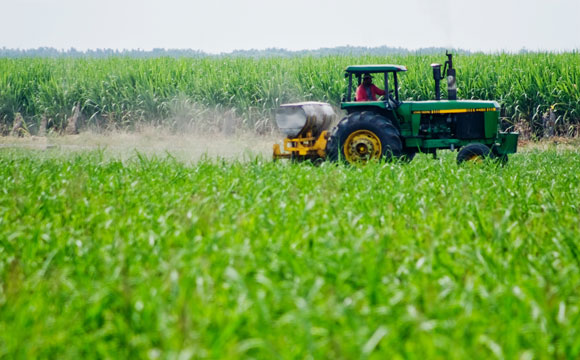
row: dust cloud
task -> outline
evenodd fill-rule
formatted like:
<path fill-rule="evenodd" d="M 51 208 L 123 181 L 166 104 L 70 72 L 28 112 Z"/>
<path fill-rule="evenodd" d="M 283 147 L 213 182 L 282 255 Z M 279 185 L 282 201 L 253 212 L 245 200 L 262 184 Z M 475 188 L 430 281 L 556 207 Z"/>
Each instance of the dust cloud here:
<path fill-rule="evenodd" d="M 259 135 L 249 132 L 237 132 L 231 135 L 226 135 L 220 132 L 210 133 L 187 132 L 178 133 L 160 128 L 149 127 L 135 132 L 114 131 L 103 133 L 88 131 L 82 132 L 77 135 L 48 135 L 44 137 L 35 136 L 23 137 L 0 137 L 0 149 L 23 148 L 41 150 L 49 154 L 53 154 L 101 150 L 107 155 L 115 158 L 126 159 L 139 155 L 164 157 L 171 156 L 179 160 L 187 162 L 196 162 L 203 158 L 213 159 L 248 160 L 258 157 L 269 159 L 272 155 L 272 144 L 283 142 L 283 136 L 275 134 Z"/>

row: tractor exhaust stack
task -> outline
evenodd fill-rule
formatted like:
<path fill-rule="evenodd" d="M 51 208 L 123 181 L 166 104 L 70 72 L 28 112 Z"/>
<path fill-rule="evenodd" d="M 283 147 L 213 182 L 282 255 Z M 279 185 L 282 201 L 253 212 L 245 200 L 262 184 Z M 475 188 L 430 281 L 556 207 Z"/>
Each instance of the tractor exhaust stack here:
<path fill-rule="evenodd" d="M 445 72 L 447 76 L 448 88 L 448 100 L 457 100 L 456 76 L 456 72 L 453 66 L 452 55 L 446 51 L 446 55 L 448 59 L 445 63 L 444 74 Z"/>
<path fill-rule="evenodd" d="M 448 59 L 445 63 L 444 68 L 442 73 L 441 70 L 441 64 L 435 63 L 431 64 L 433 71 L 433 77 L 435 81 L 435 99 L 440 101 L 441 97 L 440 86 L 440 82 L 443 78 L 443 74 L 445 74 L 447 78 L 448 100 L 457 100 L 456 75 L 456 71 L 453 66 L 452 54 L 446 51 L 446 55 Z"/>

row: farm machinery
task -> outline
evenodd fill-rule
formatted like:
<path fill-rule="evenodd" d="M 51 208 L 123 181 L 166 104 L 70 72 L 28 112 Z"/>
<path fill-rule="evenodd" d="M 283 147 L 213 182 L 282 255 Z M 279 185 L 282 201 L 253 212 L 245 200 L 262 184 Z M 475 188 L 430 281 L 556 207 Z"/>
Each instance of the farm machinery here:
<path fill-rule="evenodd" d="M 345 76 L 348 80 L 348 87 L 339 107 L 348 114 L 331 129 L 337 116 L 330 104 L 318 102 L 306 102 L 281 105 L 276 114 L 276 122 L 281 132 L 286 136 L 282 147 L 278 144 L 274 144 L 274 159 L 291 159 L 295 161 L 309 160 L 315 162 L 325 160 L 346 162 L 351 164 L 364 163 L 370 160 L 390 160 L 399 159 L 411 160 L 418 153 L 428 153 L 436 157 L 437 151 L 443 149 L 458 150 L 457 161 L 461 163 L 467 161 L 480 161 L 489 157 L 506 163 L 508 155 L 517 152 L 518 133 L 500 131 L 500 105 L 495 101 L 469 100 L 457 100 L 456 76 L 452 54 L 446 53 L 447 59 L 441 72 L 442 64 L 431 64 L 435 86 L 435 99 L 426 101 L 400 101 L 398 76 L 408 70 L 403 65 L 355 65 L 346 67 Z M 364 79 L 377 75 L 384 79 L 384 97 L 361 101 L 358 97 Z M 440 81 L 446 77 L 448 98 L 441 100 Z M 357 97 L 352 98 L 356 90 Z"/>

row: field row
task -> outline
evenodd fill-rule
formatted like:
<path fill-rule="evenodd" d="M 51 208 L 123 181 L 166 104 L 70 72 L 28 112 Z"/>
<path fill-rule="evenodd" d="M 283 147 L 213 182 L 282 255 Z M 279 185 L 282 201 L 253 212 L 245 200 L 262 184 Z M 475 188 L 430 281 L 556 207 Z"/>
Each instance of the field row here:
<path fill-rule="evenodd" d="M 580 154 L 576 151 L 532 151 L 514 156 L 505 168 L 490 164 L 458 167 L 451 152 L 434 161 L 423 155 L 409 164 L 374 164 L 361 168 L 325 164 L 319 167 L 270 162 L 257 158 L 248 162 L 204 161 L 189 165 L 170 157 L 150 158 L 138 154 L 122 162 L 100 151 L 62 154 L 56 152 L 0 149 L 0 358 L 8 358 L 364 358 L 458 358 L 580 358 L 580 264 L 579 260 Z"/>
<path fill-rule="evenodd" d="M 354 57 L 342 56 L 251 59 L 247 58 L 180 58 L 134 59 L 128 58 L 88 59 L 0 59 L 0 119 L 6 132 L 12 123 L 16 113 L 21 113 L 33 133 L 37 129 L 43 116 L 48 120 L 48 127 L 63 128 L 75 105 L 81 105 L 83 126 L 130 128 L 144 123 L 179 128 L 214 130 L 229 126 L 263 132 L 272 129 L 272 112 L 280 103 L 309 100 L 323 101 L 338 105 L 345 90 L 344 69 L 348 64 L 391 63 L 407 65 L 409 71 L 401 77 L 401 99 L 422 100 L 434 98 L 434 84 L 429 64 L 446 60 L 442 56 L 420 56 Z M 541 123 L 543 114 L 552 107 L 556 115 L 556 124 L 560 133 L 574 133 L 580 122 L 580 55 L 575 52 L 558 54 L 547 53 L 476 55 L 457 55 L 454 62 L 458 73 L 459 99 L 492 99 L 501 102 L 505 124 L 521 121 L 535 129 Z"/>

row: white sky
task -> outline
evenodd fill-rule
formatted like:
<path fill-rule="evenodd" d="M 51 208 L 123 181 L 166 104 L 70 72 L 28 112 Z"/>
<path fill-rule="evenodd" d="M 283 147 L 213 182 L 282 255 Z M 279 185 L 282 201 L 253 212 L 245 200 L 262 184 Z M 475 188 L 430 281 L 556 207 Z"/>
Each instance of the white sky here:
<path fill-rule="evenodd" d="M 525 47 L 530 50 L 567 50 L 580 48 L 580 0 L 435 0 L 370 0 L 364 1 L 348 0 L 203 0 L 0 0 L 0 47 L 19 48 L 53 47 L 59 49 L 74 47 L 79 50 L 103 48 L 148 50 L 154 48 L 193 49 L 213 53 L 228 52 L 238 49 L 262 49 L 272 47 L 296 50 L 347 45 L 372 47 L 385 45 L 413 49 L 424 47 L 437 46 L 489 51 L 516 51 Z"/>

